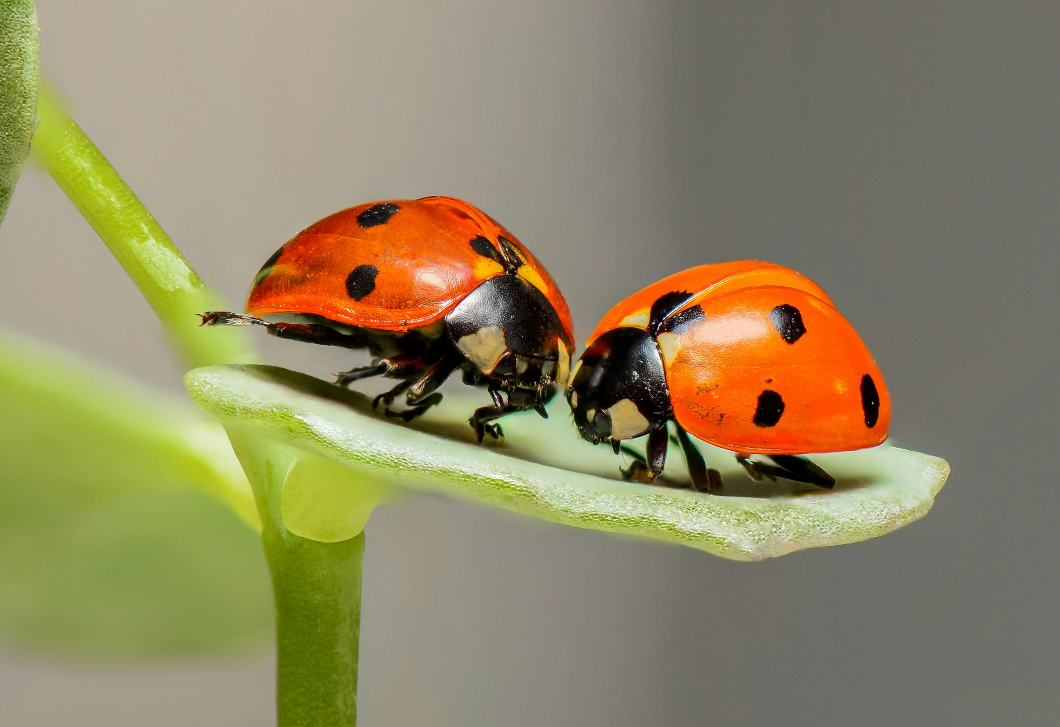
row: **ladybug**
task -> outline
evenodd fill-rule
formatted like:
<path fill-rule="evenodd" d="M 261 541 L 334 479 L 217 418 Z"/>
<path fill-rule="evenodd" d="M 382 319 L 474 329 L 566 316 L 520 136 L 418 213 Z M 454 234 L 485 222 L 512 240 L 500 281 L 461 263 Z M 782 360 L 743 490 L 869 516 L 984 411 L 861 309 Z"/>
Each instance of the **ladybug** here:
<path fill-rule="evenodd" d="M 595 329 L 572 373 L 566 394 L 580 436 L 593 444 L 610 441 L 617 455 L 621 450 L 634 457 L 625 478 L 649 484 L 663 471 L 669 440 L 667 423 L 672 420 L 696 490 L 708 491 L 721 482 L 718 471 L 708 470 L 690 435 L 732 452 L 753 480 L 782 478 L 832 488 L 836 480 L 802 454 L 863 449 L 881 444 L 887 435 L 892 407 L 882 374 L 860 337 L 821 288 L 797 271 L 768 263 L 748 260 L 696 267 L 661 280 L 614 306 Z M 645 458 L 621 443 L 647 435 Z M 767 456 L 773 464 L 751 459 L 752 453 Z"/>
<path fill-rule="evenodd" d="M 546 418 L 545 404 L 555 391 L 554 381 L 566 382 L 573 350 L 573 330 L 569 308 L 550 274 L 512 234 L 478 208 L 455 198 L 437 196 L 420 199 L 368 203 L 340 211 L 306 228 L 272 255 L 256 275 L 246 305 L 247 315 L 225 312 L 201 313 L 204 325 L 262 325 L 275 337 L 370 351 L 372 363 L 336 375 L 341 386 L 376 375 L 400 380 L 398 384 L 374 400 L 373 407 L 383 401 L 387 415 L 411 420 L 442 400 L 437 388 L 459 368 L 466 384 L 487 386 L 494 405 L 477 409 L 469 420 L 481 442 L 485 433 L 499 439 L 503 432 L 493 421 L 512 412 L 533 409 Z M 270 315 L 295 316 L 298 322 L 269 322 L 260 317 Z M 402 393 L 407 409 L 397 412 L 390 407 Z"/>

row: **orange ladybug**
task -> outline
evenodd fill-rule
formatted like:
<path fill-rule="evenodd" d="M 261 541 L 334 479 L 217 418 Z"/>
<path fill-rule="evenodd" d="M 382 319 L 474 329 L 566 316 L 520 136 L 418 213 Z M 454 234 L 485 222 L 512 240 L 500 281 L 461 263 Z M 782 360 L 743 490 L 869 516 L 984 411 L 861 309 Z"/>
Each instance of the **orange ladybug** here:
<path fill-rule="evenodd" d="M 401 380 L 396 386 L 376 398 L 374 406 L 384 401 L 386 414 L 411 420 L 442 400 L 436 389 L 456 370 L 462 370 L 465 383 L 487 386 L 494 405 L 477 409 L 469 420 L 481 442 L 485 433 L 500 438 L 502 429 L 492 421 L 514 411 L 535 409 L 543 416 L 556 381 L 566 381 L 573 350 L 573 331 L 569 308 L 550 274 L 512 234 L 478 208 L 456 198 L 438 197 L 369 203 L 335 213 L 306 228 L 272 255 L 255 277 L 246 306 L 247 315 L 225 312 L 201 313 L 204 325 L 261 325 L 278 337 L 355 349 L 367 348 L 374 357 L 371 364 L 337 375 L 341 385 L 378 375 Z M 297 316 L 301 322 L 267 322 L 260 315 Z M 402 393 L 409 408 L 399 412 L 389 407 Z"/>
<path fill-rule="evenodd" d="M 721 480 L 717 471 L 709 470 L 688 434 L 730 451 L 755 480 L 780 477 L 830 488 L 836 480 L 801 454 L 853 450 L 880 445 L 887 435 L 892 407 L 883 376 L 861 338 L 818 285 L 794 270 L 754 260 L 698 266 L 662 280 L 620 302 L 604 316 L 574 369 L 566 393 L 580 435 L 594 445 L 609 439 L 617 455 L 620 449 L 636 457 L 625 477 L 650 484 L 664 469 L 669 437 L 666 424 L 672 419 L 696 489 L 707 491 Z M 621 442 L 647 435 L 646 458 L 622 446 Z M 767 456 L 773 464 L 749 459 L 753 453 Z"/>

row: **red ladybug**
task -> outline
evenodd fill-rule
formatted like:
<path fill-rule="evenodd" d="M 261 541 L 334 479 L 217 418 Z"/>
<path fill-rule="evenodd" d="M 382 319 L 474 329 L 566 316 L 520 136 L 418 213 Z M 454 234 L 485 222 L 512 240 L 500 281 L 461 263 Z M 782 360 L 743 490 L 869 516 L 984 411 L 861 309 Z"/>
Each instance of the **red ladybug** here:
<path fill-rule="evenodd" d="M 341 385 L 380 374 L 401 381 L 373 403 L 385 402 L 387 414 L 409 421 L 442 399 L 436 390 L 455 370 L 462 370 L 465 383 L 486 385 L 495 405 L 477 409 L 470 420 L 480 441 L 485 433 L 501 437 L 500 425 L 489 423 L 511 412 L 533 408 L 546 417 L 544 405 L 554 392 L 553 382 L 566 380 L 574 347 L 570 309 L 548 272 L 511 233 L 474 206 L 450 197 L 370 203 L 340 211 L 308 227 L 274 253 L 256 275 L 246 306 L 248 315 L 225 312 L 202 313 L 203 324 L 264 325 L 273 336 L 369 351 L 374 357 L 371 364 L 337 375 Z M 295 315 L 308 323 L 266 322 L 258 317 L 272 314 Z M 389 407 L 402 393 L 409 408 L 398 413 Z"/>
<path fill-rule="evenodd" d="M 581 437 L 595 444 L 609 439 L 617 454 L 623 441 L 647 435 L 646 459 L 628 449 L 636 458 L 625 476 L 649 484 L 663 471 L 668 444 L 667 422 L 672 420 L 696 488 L 707 491 L 721 480 L 716 470 L 708 470 L 688 434 L 737 454 L 737 459 L 754 479 L 781 477 L 831 488 L 836 480 L 801 454 L 853 450 L 880 445 L 887 435 L 892 407 L 884 379 L 866 346 L 822 289 L 806 277 L 788 268 L 757 261 L 739 261 L 692 268 L 653 284 L 611 308 L 589 339 L 585 350 L 574 369 L 566 395 Z M 774 464 L 750 460 L 752 453 L 768 456 Z"/>

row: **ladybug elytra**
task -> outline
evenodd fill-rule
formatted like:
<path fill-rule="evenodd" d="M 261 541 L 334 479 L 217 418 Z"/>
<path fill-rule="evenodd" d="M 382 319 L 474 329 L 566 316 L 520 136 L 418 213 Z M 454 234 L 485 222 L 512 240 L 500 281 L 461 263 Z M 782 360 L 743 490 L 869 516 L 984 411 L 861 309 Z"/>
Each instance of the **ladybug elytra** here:
<path fill-rule="evenodd" d="M 616 453 L 626 451 L 635 458 L 625 477 L 649 484 L 663 471 L 669 441 L 668 422 L 675 421 L 677 438 L 688 463 L 694 487 L 706 491 L 720 482 L 720 474 L 709 469 L 688 435 L 733 452 L 753 480 L 779 477 L 831 488 L 836 480 L 801 454 L 863 449 L 883 443 L 887 435 L 892 408 L 885 382 L 870 352 L 824 291 L 804 275 L 783 267 L 754 260 L 696 267 L 661 280 L 612 307 L 594 332 L 572 373 L 566 394 L 579 434 L 593 444 L 610 441 Z M 646 458 L 623 446 L 622 442 L 647 435 Z M 753 454 L 766 455 L 773 464 L 749 459 Z"/>
<path fill-rule="evenodd" d="M 337 375 L 342 386 L 374 375 L 400 379 L 396 386 L 376 398 L 374 405 L 384 402 L 386 414 L 411 420 L 442 400 L 437 388 L 452 374 L 461 369 L 465 383 L 488 386 L 494 405 L 477 409 L 469 420 L 481 442 L 484 434 L 501 437 L 500 427 L 492 421 L 512 412 L 535 408 L 543 417 L 556 381 L 566 382 L 573 351 L 573 330 L 568 306 L 548 272 L 512 234 L 476 207 L 451 197 L 431 197 L 364 204 L 335 213 L 308 227 L 284 245 L 264 264 L 255 279 L 246 304 L 247 315 L 217 311 L 202 314 L 203 324 L 262 325 L 276 337 L 370 351 L 372 363 Z M 270 315 L 297 316 L 301 322 L 269 322 L 260 317 Z M 407 410 L 391 410 L 392 403 L 403 393 Z"/>

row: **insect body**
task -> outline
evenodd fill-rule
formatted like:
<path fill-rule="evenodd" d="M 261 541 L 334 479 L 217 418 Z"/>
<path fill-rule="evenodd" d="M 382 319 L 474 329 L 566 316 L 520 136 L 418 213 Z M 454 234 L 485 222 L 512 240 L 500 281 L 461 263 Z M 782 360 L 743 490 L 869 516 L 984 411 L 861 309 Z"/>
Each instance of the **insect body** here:
<path fill-rule="evenodd" d="M 365 204 L 341 211 L 310 226 L 280 248 L 257 273 L 247 303 L 247 315 L 224 312 L 203 313 L 203 324 L 261 325 L 278 337 L 371 351 L 372 364 L 337 375 L 340 385 L 381 374 L 401 381 L 375 401 L 385 403 L 387 414 L 410 420 L 441 400 L 437 388 L 459 368 L 466 383 L 488 385 L 494 405 L 476 410 L 470 421 L 480 441 L 486 433 L 499 438 L 501 430 L 493 421 L 510 412 L 535 408 L 544 417 L 544 406 L 554 390 L 553 382 L 566 380 L 573 349 L 572 324 L 568 306 L 548 272 L 515 237 L 482 211 L 455 198 L 432 197 Z M 269 322 L 259 317 L 269 315 L 296 316 L 304 322 Z M 409 408 L 399 412 L 389 407 L 402 393 Z"/>
<path fill-rule="evenodd" d="M 708 470 L 688 434 L 733 452 L 752 478 L 779 477 L 831 487 L 836 480 L 801 454 L 861 449 L 881 444 L 887 436 L 891 409 L 887 388 L 876 363 L 852 326 L 841 316 L 826 293 L 805 276 L 784 267 L 756 261 L 740 261 L 693 268 L 655 283 L 616 305 L 597 326 L 574 370 L 566 394 L 581 436 L 592 443 L 611 442 L 617 454 L 625 441 L 647 435 L 646 460 L 638 455 L 625 476 L 649 484 L 663 471 L 669 439 L 667 424 L 672 419 L 696 488 L 706 490 L 721 480 L 716 471 Z M 774 464 L 750 460 L 752 453 L 768 456 Z"/>

